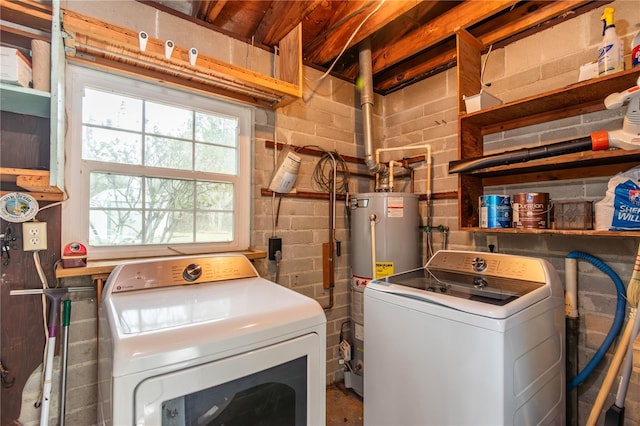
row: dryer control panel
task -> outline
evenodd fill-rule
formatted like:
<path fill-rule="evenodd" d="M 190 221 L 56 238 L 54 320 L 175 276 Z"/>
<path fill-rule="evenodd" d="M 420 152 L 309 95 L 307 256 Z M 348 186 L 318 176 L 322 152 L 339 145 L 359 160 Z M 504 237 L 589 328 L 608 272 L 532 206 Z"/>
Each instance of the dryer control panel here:
<path fill-rule="evenodd" d="M 113 293 L 142 290 L 210 282 L 222 281 L 246 278 L 259 277 L 249 259 L 242 255 L 213 255 L 211 256 L 192 256 L 166 259 L 156 259 L 118 265 L 110 275 L 107 285 L 107 290 Z"/>

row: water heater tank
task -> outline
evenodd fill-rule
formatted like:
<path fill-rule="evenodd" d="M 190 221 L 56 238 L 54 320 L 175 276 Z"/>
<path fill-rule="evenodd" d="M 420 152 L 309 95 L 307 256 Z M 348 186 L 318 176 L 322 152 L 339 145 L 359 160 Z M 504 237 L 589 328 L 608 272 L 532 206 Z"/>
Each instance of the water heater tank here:
<path fill-rule="evenodd" d="M 362 396 L 362 384 L 364 369 L 364 303 L 363 294 L 365 286 L 370 280 L 421 267 L 419 251 L 420 240 L 418 195 L 405 193 L 378 192 L 357 194 L 350 199 L 351 219 L 351 259 L 352 268 L 351 305 L 352 370 L 345 372 L 345 384 Z M 372 229 L 375 233 L 375 278 L 372 263 Z"/>

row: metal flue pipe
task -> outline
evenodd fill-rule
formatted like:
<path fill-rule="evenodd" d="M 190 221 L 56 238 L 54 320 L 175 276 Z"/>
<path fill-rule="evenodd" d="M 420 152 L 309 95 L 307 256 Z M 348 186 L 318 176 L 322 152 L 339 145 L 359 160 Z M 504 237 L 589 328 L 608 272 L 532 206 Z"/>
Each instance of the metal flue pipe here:
<path fill-rule="evenodd" d="M 365 163 L 371 173 L 380 175 L 383 187 L 388 185 L 388 167 L 384 164 L 378 162 L 374 159 L 373 136 L 373 102 L 374 98 L 373 87 L 373 77 L 372 64 L 371 43 L 369 37 L 361 42 L 359 54 L 360 80 L 360 86 L 361 106 L 363 117 L 363 132 L 365 151 Z"/>

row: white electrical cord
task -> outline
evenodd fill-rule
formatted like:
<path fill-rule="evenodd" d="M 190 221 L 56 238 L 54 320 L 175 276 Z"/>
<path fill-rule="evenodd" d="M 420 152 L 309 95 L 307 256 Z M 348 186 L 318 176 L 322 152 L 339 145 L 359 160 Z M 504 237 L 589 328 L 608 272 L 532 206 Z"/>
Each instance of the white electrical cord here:
<path fill-rule="evenodd" d="M 384 4 L 385 0 L 381 0 L 378 4 L 375 9 L 370 12 L 364 19 L 355 29 L 352 33 L 348 40 L 344 44 L 342 49 L 331 65 L 324 74 L 319 77 L 316 81 L 320 82 L 329 75 L 339 60 L 351 43 L 356 34 L 360 31 L 361 27 L 366 23 L 368 19 L 379 10 L 382 5 Z M 306 99 L 303 98 L 303 102 L 306 103 L 311 99 L 318 89 L 319 85 L 315 89 L 311 91 L 311 95 Z"/>

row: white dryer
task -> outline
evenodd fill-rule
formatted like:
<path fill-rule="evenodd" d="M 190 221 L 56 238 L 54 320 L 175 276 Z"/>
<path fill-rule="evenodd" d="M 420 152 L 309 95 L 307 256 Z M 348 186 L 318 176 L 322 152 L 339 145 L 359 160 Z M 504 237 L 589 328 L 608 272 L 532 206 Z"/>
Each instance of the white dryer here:
<path fill-rule="evenodd" d="M 217 425 L 228 424 L 301 425 L 325 425 L 326 318 L 320 305 L 314 300 L 259 277 L 251 262 L 243 255 L 179 257 L 126 263 L 116 267 L 107 281 L 99 311 L 99 425 Z"/>
<path fill-rule="evenodd" d="M 367 360 L 367 374 L 364 379 L 364 423 L 369 426 L 436 425 L 563 425 L 565 421 L 565 331 L 563 287 L 555 270 L 546 260 L 510 255 L 460 251 L 438 251 L 424 267 L 371 282 L 364 291 L 365 352 Z"/>

